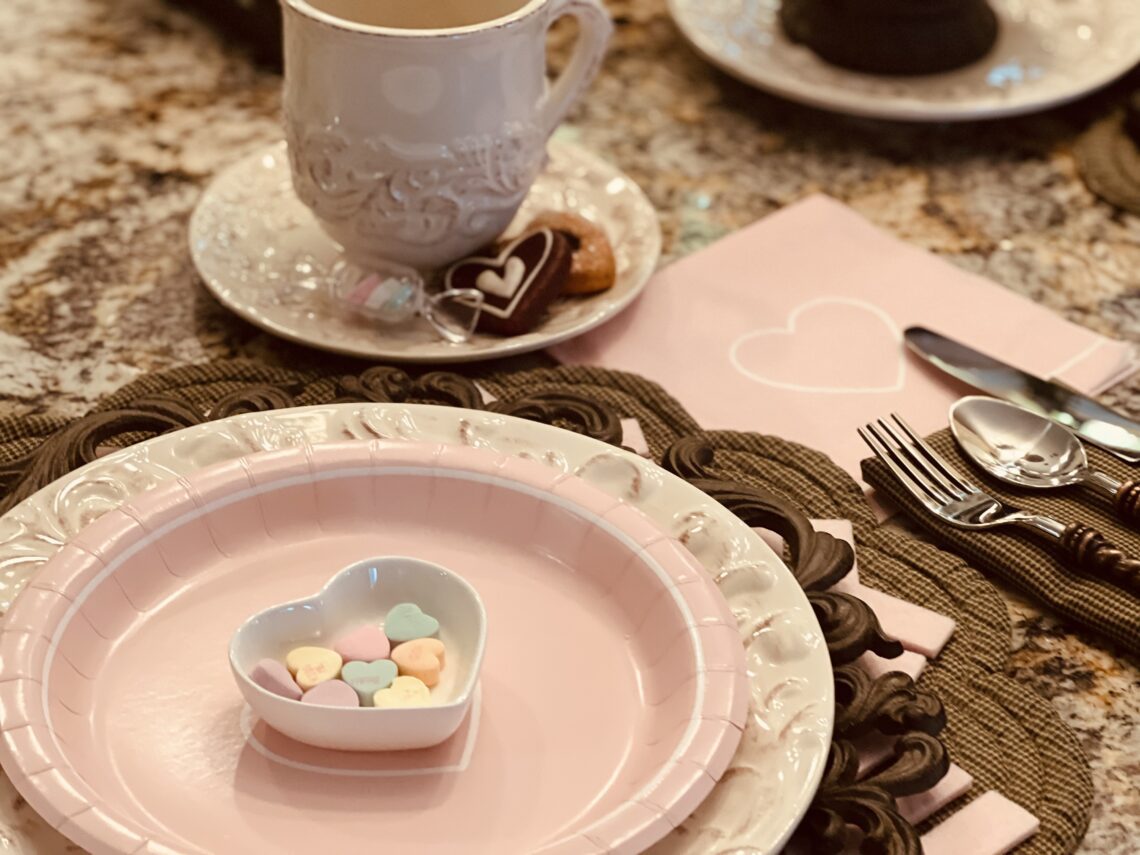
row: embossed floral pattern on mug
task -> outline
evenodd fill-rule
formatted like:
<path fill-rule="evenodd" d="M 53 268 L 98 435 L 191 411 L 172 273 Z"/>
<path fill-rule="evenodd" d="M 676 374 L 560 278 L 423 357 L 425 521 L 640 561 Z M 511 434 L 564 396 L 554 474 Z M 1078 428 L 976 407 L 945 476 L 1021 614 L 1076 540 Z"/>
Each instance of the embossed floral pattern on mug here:
<path fill-rule="evenodd" d="M 294 187 L 299 198 L 311 209 L 325 231 L 359 265 L 381 267 L 392 262 L 422 270 L 442 267 L 494 240 L 507 228 L 545 163 L 547 139 L 597 71 L 613 27 L 600 0 L 533 0 L 505 13 L 502 4 L 440 4 L 433 9 L 405 3 L 337 3 L 284 0 L 285 85 L 284 108 Z M 555 20 L 566 15 L 577 17 L 581 35 L 565 71 L 549 86 L 546 79 L 545 33 Z M 430 28 L 407 29 L 410 19 Z"/>

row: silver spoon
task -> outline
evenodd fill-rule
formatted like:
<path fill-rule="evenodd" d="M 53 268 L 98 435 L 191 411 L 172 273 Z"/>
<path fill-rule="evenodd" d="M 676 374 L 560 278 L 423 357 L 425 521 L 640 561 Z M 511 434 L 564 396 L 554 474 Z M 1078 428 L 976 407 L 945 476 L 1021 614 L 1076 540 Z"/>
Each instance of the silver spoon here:
<path fill-rule="evenodd" d="M 1046 489 L 1074 485 L 1084 485 L 1111 498 L 1118 517 L 1130 525 L 1140 525 L 1140 480 L 1121 481 L 1090 466 L 1084 448 L 1076 436 L 1063 427 L 1042 416 L 1008 402 L 981 396 L 970 396 L 960 400 L 950 408 L 950 424 L 953 435 L 963 452 L 981 468 L 995 478 L 1020 487 Z"/>

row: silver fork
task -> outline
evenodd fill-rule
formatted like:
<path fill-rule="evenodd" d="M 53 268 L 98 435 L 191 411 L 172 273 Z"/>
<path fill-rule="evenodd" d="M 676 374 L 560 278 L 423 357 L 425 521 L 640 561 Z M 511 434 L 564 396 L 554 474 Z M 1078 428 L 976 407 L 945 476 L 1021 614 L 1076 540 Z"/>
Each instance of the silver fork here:
<path fill-rule="evenodd" d="M 1015 525 L 1032 531 L 1058 545 L 1069 560 L 1084 573 L 1105 579 L 1140 594 L 1140 561 L 1128 557 L 1091 527 L 1081 523 L 1064 524 L 1050 517 L 1024 511 L 1005 503 L 990 495 L 965 477 L 934 450 L 898 414 L 892 414 L 893 423 L 880 419 L 857 430 L 860 436 L 907 490 L 932 514 L 950 524 L 963 529 L 986 530 L 1007 525 Z"/>

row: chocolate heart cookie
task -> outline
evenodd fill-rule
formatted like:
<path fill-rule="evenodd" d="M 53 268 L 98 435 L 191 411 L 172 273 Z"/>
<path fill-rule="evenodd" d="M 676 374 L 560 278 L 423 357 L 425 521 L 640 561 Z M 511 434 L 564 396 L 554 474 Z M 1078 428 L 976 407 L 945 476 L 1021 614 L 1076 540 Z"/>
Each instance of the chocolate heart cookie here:
<path fill-rule="evenodd" d="M 482 310 L 476 327 L 479 331 L 502 335 L 517 335 L 528 331 L 536 325 L 552 301 L 561 294 L 569 276 L 571 257 L 571 248 L 566 238 L 549 228 L 542 228 L 508 243 L 496 258 L 473 257 L 460 261 L 446 271 L 444 289 L 477 289 L 484 295 Z"/>

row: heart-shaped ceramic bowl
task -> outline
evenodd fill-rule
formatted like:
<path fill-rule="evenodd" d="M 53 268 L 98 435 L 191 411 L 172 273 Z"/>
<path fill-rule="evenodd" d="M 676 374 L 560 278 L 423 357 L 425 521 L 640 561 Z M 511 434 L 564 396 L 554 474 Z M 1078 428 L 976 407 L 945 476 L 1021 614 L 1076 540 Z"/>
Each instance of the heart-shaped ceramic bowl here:
<path fill-rule="evenodd" d="M 486 612 L 477 591 L 462 578 L 442 566 L 410 557 L 388 556 L 361 560 L 338 572 L 317 595 L 271 607 L 250 618 L 235 632 L 230 645 L 230 665 L 240 691 L 254 713 L 278 731 L 298 741 L 324 748 L 358 751 L 417 749 L 437 745 L 456 732 L 470 707 L 484 653 L 486 634 Z M 432 705 L 414 708 L 350 708 L 306 704 L 274 694 L 254 683 L 249 674 L 258 661 L 266 657 L 283 661 L 289 649 L 308 644 L 331 646 L 333 638 L 367 623 L 378 625 L 393 605 L 411 601 L 439 620 L 439 637 L 448 652 L 440 683 L 432 689 Z"/>

